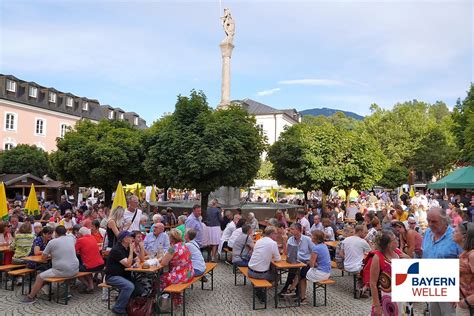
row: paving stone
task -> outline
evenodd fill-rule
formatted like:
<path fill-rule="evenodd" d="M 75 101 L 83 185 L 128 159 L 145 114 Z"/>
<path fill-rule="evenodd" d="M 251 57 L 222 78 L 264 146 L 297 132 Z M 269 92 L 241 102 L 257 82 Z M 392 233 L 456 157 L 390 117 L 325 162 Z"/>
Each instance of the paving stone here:
<path fill-rule="evenodd" d="M 337 283 L 328 287 L 328 293 L 327 306 L 312 307 L 312 285 L 308 283 L 307 295 L 308 305 L 297 307 L 286 308 L 275 310 L 274 305 L 272 288 L 268 292 L 267 310 L 259 311 L 252 311 L 252 288 L 248 281 L 246 286 L 234 286 L 234 277 L 231 266 L 219 262 L 214 273 L 214 291 L 202 291 L 199 284 L 186 292 L 186 311 L 188 315 L 316 315 L 370 315 L 371 298 L 357 300 L 353 298 L 352 289 L 353 277 L 346 275 L 342 278 L 339 270 L 334 270 L 332 277 Z M 49 302 L 44 295 L 33 304 L 22 304 L 21 288 L 17 288 L 15 292 L 0 289 L 0 315 L 59 315 L 63 316 L 70 315 L 113 315 L 107 308 L 107 303 L 101 301 L 101 289 L 96 290 L 93 295 L 79 294 L 74 287 L 71 291 L 73 295 L 67 306 L 58 304 L 54 301 Z M 425 304 L 415 304 L 415 315 L 423 315 Z M 321 290 L 318 297 L 318 302 L 323 303 L 323 295 Z M 242 283 L 242 277 L 240 276 L 239 282 Z M 211 286 L 207 282 L 205 286 Z"/>

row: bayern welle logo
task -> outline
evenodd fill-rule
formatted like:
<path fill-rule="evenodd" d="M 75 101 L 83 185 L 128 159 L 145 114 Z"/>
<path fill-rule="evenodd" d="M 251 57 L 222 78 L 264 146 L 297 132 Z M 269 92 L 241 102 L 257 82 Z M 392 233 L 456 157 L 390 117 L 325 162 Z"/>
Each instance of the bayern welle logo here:
<path fill-rule="evenodd" d="M 416 302 L 438 302 L 442 301 L 447 302 L 454 302 L 459 300 L 459 259 L 394 259 L 392 262 L 392 294 L 394 302 Z"/>
<path fill-rule="evenodd" d="M 403 274 L 396 274 L 396 284 L 397 286 L 403 284 L 406 280 L 409 274 L 419 274 L 419 262 L 415 262 L 417 263 L 413 263 L 408 269 L 407 273 Z"/>

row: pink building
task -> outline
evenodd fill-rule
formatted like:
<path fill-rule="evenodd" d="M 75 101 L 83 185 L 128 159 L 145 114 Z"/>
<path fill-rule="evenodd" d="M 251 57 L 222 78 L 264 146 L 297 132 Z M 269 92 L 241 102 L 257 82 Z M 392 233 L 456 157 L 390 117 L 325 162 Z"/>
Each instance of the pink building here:
<path fill-rule="evenodd" d="M 96 122 L 102 119 L 119 120 L 126 120 L 138 128 L 146 128 L 146 121 L 133 112 L 126 112 L 119 108 L 115 108 L 108 105 L 102 105 L 96 100 L 76 96 L 70 93 L 60 92 L 53 88 L 47 88 L 32 82 L 27 82 L 10 75 L 0 75 L 0 118 L 1 122 L 0 133 L 0 140 L 1 150 L 8 150 L 19 144 L 35 145 L 48 152 L 54 151 L 56 147 L 56 137 L 63 137 L 69 127 L 74 126 L 75 122 L 82 119 L 88 119 Z"/>

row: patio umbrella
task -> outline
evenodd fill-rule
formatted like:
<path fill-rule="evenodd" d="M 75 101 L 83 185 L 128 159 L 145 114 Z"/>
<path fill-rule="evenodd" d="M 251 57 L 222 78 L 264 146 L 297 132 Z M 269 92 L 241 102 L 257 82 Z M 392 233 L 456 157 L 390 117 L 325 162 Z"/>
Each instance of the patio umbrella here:
<path fill-rule="evenodd" d="M 152 189 L 150 195 L 150 202 L 156 202 L 156 192 L 155 187 L 156 186 L 152 185 Z"/>
<path fill-rule="evenodd" d="M 9 220 L 8 219 L 8 208 L 7 204 L 5 187 L 3 182 L 1 183 L 0 184 L 0 220 L 5 221 Z"/>
<path fill-rule="evenodd" d="M 121 181 L 119 181 L 116 191 L 114 199 L 112 206 L 112 210 L 119 206 L 123 207 L 125 210 L 127 207 L 127 205 L 125 196 Z"/>
<path fill-rule="evenodd" d="M 25 206 L 25 210 L 27 210 L 28 215 L 37 215 L 39 212 L 39 206 L 35 190 L 34 185 L 32 182 L 26 205 Z"/>

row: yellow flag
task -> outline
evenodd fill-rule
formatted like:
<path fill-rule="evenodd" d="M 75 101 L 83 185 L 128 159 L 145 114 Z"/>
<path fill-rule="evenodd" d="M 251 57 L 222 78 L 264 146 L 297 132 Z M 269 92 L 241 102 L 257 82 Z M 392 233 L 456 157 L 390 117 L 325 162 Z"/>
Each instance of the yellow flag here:
<path fill-rule="evenodd" d="M 140 189 L 140 185 L 141 184 L 137 183 L 136 192 L 135 194 L 139 200 L 140 202 L 141 198 Z"/>
<path fill-rule="evenodd" d="M 39 213 L 39 207 L 35 190 L 34 185 L 32 182 L 29 194 L 25 208 L 27 211 L 28 215 L 35 215 Z"/>
<path fill-rule="evenodd" d="M 121 181 L 119 181 L 116 191 L 114 199 L 112 206 L 112 210 L 119 206 L 123 207 L 125 210 L 127 207 L 127 205 L 125 196 Z"/>
<path fill-rule="evenodd" d="M 412 184 L 410 187 L 410 193 L 409 194 L 412 199 L 415 195 L 414 187 Z"/>
<path fill-rule="evenodd" d="M 0 220 L 7 221 L 8 219 L 8 207 L 7 203 L 5 187 L 3 182 L 1 183 L 0 184 Z"/>
<path fill-rule="evenodd" d="M 156 192 L 155 187 L 156 186 L 152 185 L 152 189 L 150 195 L 150 202 L 156 202 Z"/>

